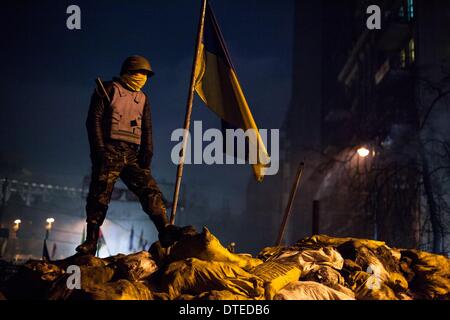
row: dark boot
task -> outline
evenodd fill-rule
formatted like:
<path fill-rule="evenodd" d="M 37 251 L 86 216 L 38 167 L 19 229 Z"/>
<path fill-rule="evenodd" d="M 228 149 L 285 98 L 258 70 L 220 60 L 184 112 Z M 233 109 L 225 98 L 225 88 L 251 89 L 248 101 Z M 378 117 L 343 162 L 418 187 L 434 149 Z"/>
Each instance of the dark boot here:
<path fill-rule="evenodd" d="M 156 228 L 158 232 L 158 237 L 162 247 L 166 248 L 173 244 L 173 240 L 172 242 L 170 235 L 166 232 L 166 227 L 169 227 L 170 225 L 165 212 L 165 209 L 161 209 L 162 212 L 158 214 L 154 214 L 150 215 L 150 217 Z"/>
<path fill-rule="evenodd" d="M 169 224 L 169 222 L 165 213 L 160 213 L 162 214 L 155 214 L 150 216 L 150 217 L 156 228 L 158 232 L 158 237 L 162 247 L 166 248 L 172 245 L 177 240 L 173 238 L 178 238 L 174 233 L 175 229 L 174 228 L 175 226 Z"/>
<path fill-rule="evenodd" d="M 100 228 L 98 224 L 87 223 L 86 241 L 84 242 L 76 248 L 76 251 L 82 254 L 91 255 L 95 255 L 95 254 L 97 250 L 97 244 L 99 236 L 99 232 Z"/>
<path fill-rule="evenodd" d="M 170 224 L 167 218 L 165 205 L 160 197 L 156 197 L 153 203 L 153 206 L 151 210 L 152 214 L 150 216 L 151 219 L 158 231 L 158 236 L 160 243 L 163 248 L 166 248 L 172 245 L 181 239 L 183 235 L 188 234 L 196 233 L 195 229 L 192 226 L 184 227 L 183 228 Z"/>
<path fill-rule="evenodd" d="M 158 236 L 160 243 L 163 248 L 166 248 L 172 245 L 176 242 L 182 240 L 184 236 L 186 236 L 193 235 L 197 233 L 194 227 L 192 226 L 179 227 L 179 226 L 169 224 L 160 232 L 159 232 Z"/>

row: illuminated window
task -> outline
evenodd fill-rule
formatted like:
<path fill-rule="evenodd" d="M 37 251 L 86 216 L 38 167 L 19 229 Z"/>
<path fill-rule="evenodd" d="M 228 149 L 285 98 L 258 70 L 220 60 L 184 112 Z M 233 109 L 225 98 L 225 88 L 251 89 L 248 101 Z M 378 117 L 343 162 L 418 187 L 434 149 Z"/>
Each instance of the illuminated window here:
<path fill-rule="evenodd" d="M 406 50 L 404 49 L 402 49 L 400 53 L 400 66 L 402 69 L 406 68 Z"/>
<path fill-rule="evenodd" d="M 409 43 L 409 62 L 412 63 L 415 61 L 415 40 L 412 38 Z"/>
<path fill-rule="evenodd" d="M 414 18 L 414 1 L 412 0 L 407 0 L 407 12 L 408 20 L 412 20 L 410 19 Z"/>
<path fill-rule="evenodd" d="M 414 17 L 414 0 L 402 0 L 403 4 L 400 6 L 399 13 L 399 17 L 403 19 L 404 18 L 405 18 L 409 21 L 411 21 Z"/>

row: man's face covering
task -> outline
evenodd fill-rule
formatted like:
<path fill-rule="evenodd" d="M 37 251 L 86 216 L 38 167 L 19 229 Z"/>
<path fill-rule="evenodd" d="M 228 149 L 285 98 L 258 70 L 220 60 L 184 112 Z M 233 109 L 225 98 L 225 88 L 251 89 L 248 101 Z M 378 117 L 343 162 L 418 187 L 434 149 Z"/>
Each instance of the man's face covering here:
<path fill-rule="evenodd" d="M 121 75 L 121 79 L 131 90 L 136 91 L 140 91 L 144 86 L 147 80 L 147 75 L 143 73 L 135 73 L 131 74 L 128 73 Z"/>

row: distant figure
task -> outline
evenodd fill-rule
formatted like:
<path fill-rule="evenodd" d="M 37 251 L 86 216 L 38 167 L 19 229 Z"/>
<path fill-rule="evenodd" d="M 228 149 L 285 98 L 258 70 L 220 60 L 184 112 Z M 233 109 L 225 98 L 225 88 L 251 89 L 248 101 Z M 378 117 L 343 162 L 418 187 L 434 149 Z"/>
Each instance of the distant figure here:
<path fill-rule="evenodd" d="M 105 219 L 112 192 L 116 181 L 120 177 L 129 189 L 138 197 L 143 209 L 154 223 L 159 233 L 160 242 L 163 247 L 169 246 L 179 239 L 185 229 L 169 224 L 166 214 L 166 207 L 163 201 L 161 192 L 151 173 L 150 166 L 153 154 L 151 111 L 147 95 L 141 91 L 150 76 L 155 75 L 148 60 L 141 56 L 131 56 L 124 61 L 121 69 L 120 76 L 103 84 L 99 82 L 92 96 L 86 123 L 90 146 L 90 156 L 92 164 L 91 180 L 86 204 L 87 222 L 86 241 L 75 249 L 78 253 L 95 255 L 99 233 L 99 229 Z"/>

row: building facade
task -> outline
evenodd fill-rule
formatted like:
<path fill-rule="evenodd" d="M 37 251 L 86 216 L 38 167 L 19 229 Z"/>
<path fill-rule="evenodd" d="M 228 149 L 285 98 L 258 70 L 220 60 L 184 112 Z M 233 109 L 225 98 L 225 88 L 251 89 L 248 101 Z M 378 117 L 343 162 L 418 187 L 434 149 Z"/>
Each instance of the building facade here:
<path fill-rule="evenodd" d="M 445 172 L 435 173 L 447 158 L 441 159 L 428 141 L 438 138 L 442 145 L 448 144 L 448 114 L 443 107 L 447 101 L 445 95 L 433 105 L 438 93 L 446 92 L 445 71 L 449 56 L 449 22 L 450 3 L 445 1 L 390 0 L 370 1 L 322 1 L 296 1 L 294 60 L 291 104 L 282 129 L 282 156 L 279 174 L 263 187 L 249 183 L 247 214 L 264 221 L 264 242 L 275 239 L 299 161 L 304 161 L 306 165 L 286 236 L 286 242 L 290 243 L 313 233 L 313 201 L 319 202 L 318 232 L 336 236 L 348 236 L 380 239 L 393 246 L 418 247 L 429 250 L 443 251 L 448 238 L 446 185 L 439 182 L 448 176 Z M 381 30 L 367 29 L 367 6 L 376 4 L 381 10 Z M 436 230 L 443 242 L 440 248 L 430 246 Z M 433 86 L 440 89 L 433 92 Z"/>

